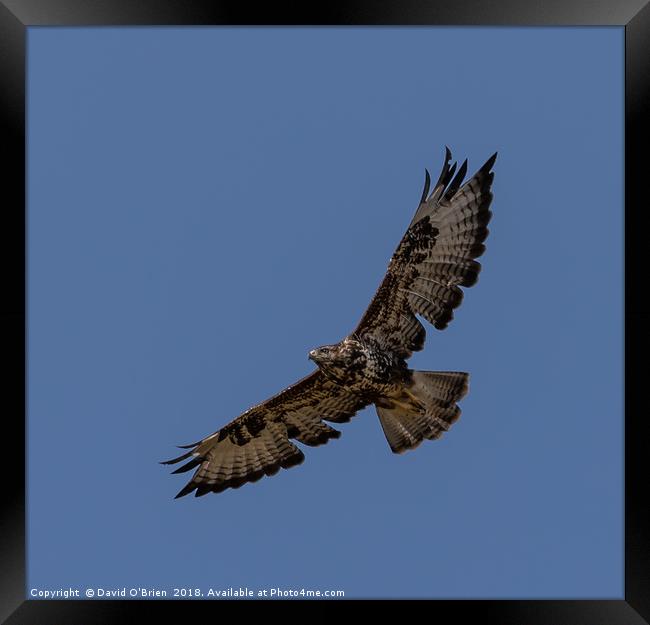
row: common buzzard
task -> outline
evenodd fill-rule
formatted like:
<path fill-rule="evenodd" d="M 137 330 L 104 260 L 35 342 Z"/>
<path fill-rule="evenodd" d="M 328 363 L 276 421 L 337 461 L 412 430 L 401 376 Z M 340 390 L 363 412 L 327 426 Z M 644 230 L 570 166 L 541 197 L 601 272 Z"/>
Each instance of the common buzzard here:
<path fill-rule="evenodd" d="M 430 175 L 425 169 L 425 185 L 417 211 L 389 263 L 387 273 L 356 329 L 339 343 L 316 348 L 308 354 L 318 367 L 315 371 L 271 398 L 251 408 L 216 432 L 196 443 L 182 447 L 189 452 L 162 464 L 172 464 L 190 460 L 172 473 L 182 473 L 197 468 L 190 482 L 177 494 L 177 498 L 195 491 L 196 496 L 238 487 L 303 462 L 304 454 L 290 439 L 309 446 L 322 445 L 341 433 L 324 422 L 344 423 L 366 406 L 374 404 L 391 451 L 398 454 L 416 447 L 425 439 L 438 439 L 458 418 L 461 410 L 456 404 L 468 391 L 468 373 L 416 371 L 407 368 L 406 359 L 424 347 L 426 330 L 415 315 L 419 315 L 441 331 L 447 326 L 464 296 L 460 286 L 469 287 L 476 283 L 481 266 L 475 259 L 483 253 L 490 218 L 491 188 L 496 152 L 466 183 L 467 160 L 457 170 L 448 147 L 442 171 L 430 194 Z"/>

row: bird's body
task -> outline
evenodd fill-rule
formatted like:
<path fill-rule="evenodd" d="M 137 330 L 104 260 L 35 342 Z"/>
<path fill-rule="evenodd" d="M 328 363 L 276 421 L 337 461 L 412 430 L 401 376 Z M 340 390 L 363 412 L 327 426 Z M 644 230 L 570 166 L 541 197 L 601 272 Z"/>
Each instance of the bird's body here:
<path fill-rule="evenodd" d="M 426 331 L 416 315 L 422 317 L 439 329 L 446 327 L 464 296 L 459 286 L 473 286 L 481 268 L 475 259 L 483 253 L 490 213 L 493 156 L 466 182 L 462 184 L 467 168 L 466 160 L 455 175 L 456 164 L 450 166 L 451 153 L 447 150 L 445 164 L 433 191 L 429 194 L 430 181 L 428 171 L 422 197 L 415 215 L 390 261 L 386 275 L 355 331 L 338 343 L 314 349 L 308 355 L 318 366 L 317 370 L 275 396 L 248 410 L 213 434 L 188 447 L 190 451 L 164 464 L 190 460 L 174 473 L 197 469 L 192 479 L 176 497 L 195 491 L 197 496 L 240 486 L 300 463 L 304 458 L 303 453 L 290 439 L 309 446 L 321 445 L 341 434 L 324 422 L 343 423 L 367 405 L 374 404 L 391 450 L 396 453 L 415 448 L 424 440 L 439 438 L 460 417 L 458 402 L 468 391 L 468 374 L 463 372 L 430 372 L 409 370 L 405 360 L 424 346 Z"/>
<path fill-rule="evenodd" d="M 384 350 L 376 343 L 348 337 L 336 345 L 326 346 L 311 351 L 309 356 L 320 368 L 324 376 L 360 396 L 366 396 L 373 404 L 376 398 L 392 393 L 406 381 L 408 374 L 406 362 L 391 351 Z"/>

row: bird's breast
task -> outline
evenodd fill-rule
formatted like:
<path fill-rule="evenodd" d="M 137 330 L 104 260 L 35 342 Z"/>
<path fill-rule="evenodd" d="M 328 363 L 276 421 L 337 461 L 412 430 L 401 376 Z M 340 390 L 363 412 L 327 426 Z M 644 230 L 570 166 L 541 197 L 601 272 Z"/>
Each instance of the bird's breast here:
<path fill-rule="evenodd" d="M 377 349 L 367 348 L 359 352 L 345 364 L 338 373 L 337 382 L 343 384 L 353 391 L 374 394 L 383 394 L 401 380 L 403 368 L 393 355 Z"/>

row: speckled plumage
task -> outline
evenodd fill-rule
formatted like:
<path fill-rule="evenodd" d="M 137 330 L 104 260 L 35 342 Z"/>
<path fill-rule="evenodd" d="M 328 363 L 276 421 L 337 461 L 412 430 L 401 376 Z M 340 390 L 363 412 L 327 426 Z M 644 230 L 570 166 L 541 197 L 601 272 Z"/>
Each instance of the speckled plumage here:
<path fill-rule="evenodd" d="M 470 287 L 477 281 L 480 265 L 475 259 L 483 253 L 490 213 L 493 155 L 466 183 L 467 161 L 463 163 L 455 175 L 456 164 L 450 165 L 451 155 L 447 148 L 445 162 L 439 178 L 429 195 L 430 179 L 427 171 L 424 191 L 416 213 L 390 261 L 386 275 L 355 331 L 339 343 L 311 350 L 310 357 L 318 366 L 317 370 L 263 403 L 251 408 L 210 436 L 188 447 L 188 452 L 163 464 L 189 461 L 173 473 L 182 473 L 196 468 L 194 476 L 176 497 L 193 492 L 198 496 L 240 486 L 301 463 L 305 455 L 290 439 L 308 446 L 322 445 L 341 433 L 324 422 L 344 423 L 365 406 L 375 404 L 382 427 L 392 451 L 399 453 L 417 446 L 422 440 L 439 438 L 458 418 L 460 410 L 456 404 L 468 390 L 468 375 L 463 372 L 425 372 L 409 370 L 405 361 L 424 346 L 426 334 L 417 314 L 439 329 L 446 327 L 463 298 L 460 286 Z"/>

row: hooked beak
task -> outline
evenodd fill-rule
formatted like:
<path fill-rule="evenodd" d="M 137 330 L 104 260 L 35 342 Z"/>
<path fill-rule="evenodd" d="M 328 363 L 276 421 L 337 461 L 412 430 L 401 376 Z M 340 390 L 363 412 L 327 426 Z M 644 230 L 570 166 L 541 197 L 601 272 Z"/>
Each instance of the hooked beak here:
<path fill-rule="evenodd" d="M 311 350 L 308 355 L 308 359 L 313 361 L 316 362 L 317 362 L 318 352 L 317 350 Z"/>

